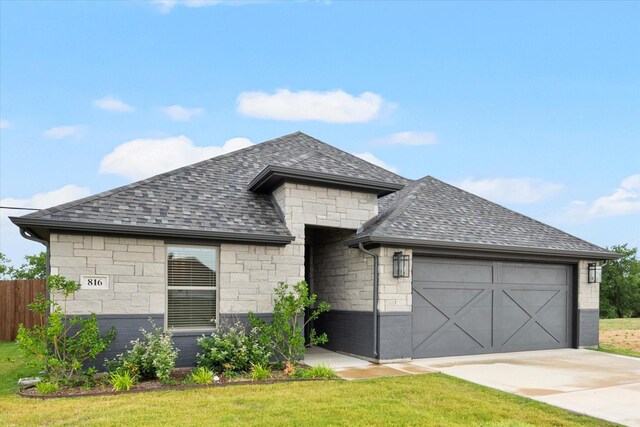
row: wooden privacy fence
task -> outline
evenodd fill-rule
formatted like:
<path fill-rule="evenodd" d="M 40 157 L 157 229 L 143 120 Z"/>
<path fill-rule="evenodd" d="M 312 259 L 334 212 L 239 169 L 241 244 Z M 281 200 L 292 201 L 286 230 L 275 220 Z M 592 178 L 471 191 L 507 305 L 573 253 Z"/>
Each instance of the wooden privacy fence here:
<path fill-rule="evenodd" d="M 40 316 L 29 310 L 28 305 L 34 301 L 39 292 L 45 294 L 45 279 L 29 279 L 27 280 L 0 280 L 0 341 L 12 341 L 16 339 L 19 324 L 24 324 L 27 328 L 41 323 Z"/>

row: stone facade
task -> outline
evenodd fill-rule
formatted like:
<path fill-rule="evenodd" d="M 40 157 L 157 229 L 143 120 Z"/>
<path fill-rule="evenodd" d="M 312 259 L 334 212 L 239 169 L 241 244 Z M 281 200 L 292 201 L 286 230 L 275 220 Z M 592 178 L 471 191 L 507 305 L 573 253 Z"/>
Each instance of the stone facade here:
<path fill-rule="evenodd" d="M 331 304 L 332 310 L 363 311 L 372 311 L 373 267 L 373 260 L 371 256 L 365 254 L 358 249 L 349 248 L 342 243 L 355 235 L 355 231 L 336 229 L 314 229 L 311 234 L 311 243 L 310 252 L 312 270 L 311 277 L 312 291 L 318 295 L 319 300 L 325 301 Z"/>
<path fill-rule="evenodd" d="M 401 252 L 406 255 L 410 255 L 410 266 L 413 266 L 412 250 L 408 249 L 393 247 L 380 247 L 373 251 L 379 255 L 379 293 L 378 310 L 381 312 L 412 312 L 412 269 L 410 268 L 409 277 L 403 278 L 393 278 L 393 256 L 394 252 Z"/>
<path fill-rule="evenodd" d="M 300 280 L 304 275 L 304 254 L 298 254 L 300 247 L 279 247 L 239 244 L 222 244 L 220 252 L 219 294 L 221 314 L 242 314 L 250 312 L 259 313 L 268 313 L 272 311 L 273 305 L 273 291 L 278 282 L 283 281 L 294 283 Z"/>
<path fill-rule="evenodd" d="M 67 312 L 74 314 L 87 314 L 93 312 L 97 314 L 156 314 L 165 312 L 165 278 L 166 252 L 163 240 L 57 234 L 56 234 L 50 234 L 50 252 L 51 274 L 58 274 L 79 282 L 81 275 L 107 275 L 110 279 L 109 290 L 79 290 L 67 302 Z"/>
<path fill-rule="evenodd" d="M 595 262 L 593 261 L 580 260 L 578 266 L 578 310 L 599 310 L 599 299 L 600 283 L 588 283 L 588 264 Z"/>

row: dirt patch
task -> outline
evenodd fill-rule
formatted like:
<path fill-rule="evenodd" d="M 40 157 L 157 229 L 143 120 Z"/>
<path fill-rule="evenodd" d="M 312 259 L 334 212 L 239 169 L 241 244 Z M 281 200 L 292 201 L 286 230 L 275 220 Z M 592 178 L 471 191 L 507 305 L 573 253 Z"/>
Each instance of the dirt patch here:
<path fill-rule="evenodd" d="M 640 352 L 640 329 L 624 329 L 620 330 L 604 330 L 600 332 L 600 344 L 616 348 L 622 348 Z"/>

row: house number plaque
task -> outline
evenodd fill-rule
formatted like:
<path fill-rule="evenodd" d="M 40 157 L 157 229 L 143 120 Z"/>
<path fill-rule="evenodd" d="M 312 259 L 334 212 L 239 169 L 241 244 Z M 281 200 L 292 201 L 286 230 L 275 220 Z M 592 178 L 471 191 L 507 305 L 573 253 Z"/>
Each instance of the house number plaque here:
<path fill-rule="evenodd" d="M 109 276 L 97 275 L 81 275 L 80 281 L 81 289 L 85 289 L 90 290 L 88 289 L 104 290 L 109 289 Z"/>

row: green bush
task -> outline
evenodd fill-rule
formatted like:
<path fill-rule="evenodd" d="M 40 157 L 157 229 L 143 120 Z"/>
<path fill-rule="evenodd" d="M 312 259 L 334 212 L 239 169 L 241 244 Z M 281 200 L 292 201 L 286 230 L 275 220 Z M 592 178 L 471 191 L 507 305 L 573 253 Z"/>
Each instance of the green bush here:
<path fill-rule="evenodd" d="M 327 333 L 317 335 L 315 329 L 310 329 L 309 343 L 305 344 L 305 338 L 303 332 L 308 323 L 317 319 L 321 314 L 330 310 L 330 305 L 325 302 L 319 302 L 316 308 L 311 311 L 309 316 L 305 321 L 305 311 L 316 303 L 317 295 L 309 293 L 308 286 L 305 280 L 291 286 L 281 281 L 275 290 L 276 298 L 274 302 L 273 321 L 269 324 L 249 313 L 250 322 L 252 327 L 258 330 L 260 340 L 265 347 L 273 348 L 277 356 L 281 361 L 295 364 L 305 354 L 305 347 L 328 343 Z"/>
<path fill-rule="evenodd" d="M 158 379 L 164 382 L 169 381 L 170 374 L 174 367 L 179 351 L 175 346 L 171 338 L 171 334 L 163 332 L 161 328 L 156 327 L 155 323 L 150 319 L 153 330 L 148 331 L 143 328 L 139 329 L 143 337 L 130 342 L 132 348 L 123 353 L 118 355 L 115 360 L 105 360 L 105 366 L 109 372 L 129 372 L 133 379 L 145 380 Z"/>
<path fill-rule="evenodd" d="M 258 340 L 257 331 L 253 330 L 246 331 L 244 326 L 239 322 L 233 325 L 222 325 L 209 336 L 202 336 L 197 340 L 198 346 L 203 350 L 196 355 L 197 366 L 207 368 L 217 373 L 226 372 L 247 372 L 253 364 L 266 364 L 273 353 Z"/>
<path fill-rule="evenodd" d="M 39 394 L 49 394 L 57 392 L 59 389 L 59 383 L 55 382 L 44 381 L 44 382 L 37 383 L 35 387 Z"/>
<path fill-rule="evenodd" d="M 85 369 L 84 365 L 86 361 L 93 359 L 101 352 L 106 349 L 114 338 L 116 333 L 115 328 L 111 328 L 107 334 L 102 335 L 94 312 L 87 318 L 81 318 L 77 316 L 68 316 L 66 310 L 66 300 L 81 287 L 78 284 L 61 276 L 54 275 L 47 278 L 47 287 L 49 291 L 50 299 L 46 299 L 43 295 L 38 295 L 34 303 L 29 305 L 30 310 L 38 313 L 41 317 L 42 325 L 37 325 L 30 329 L 20 325 L 17 337 L 19 347 L 31 364 L 44 372 L 43 377 L 47 380 L 54 383 L 68 383 L 81 382 L 93 376 L 95 369 Z M 55 296 L 62 297 L 62 305 L 55 300 Z"/>
<path fill-rule="evenodd" d="M 214 372 L 204 367 L 200 367 L 191 372 L 188 378 L 190 382 L 197 384 L 211 384 L 214 380 Z"/>
<path fill-rule="evenodd" d="M 270 379 L 271 373 L 269 366 L 264 364 L 252 364 L 250 373 L 252 379 L 257 381 Z"/>
<path fill-rule="evenodd" d="M 128 371 L 124 371 L 120 372 L 112 372 L 109 377 L 109 381 L 112 386 L 114 391 L 123 391 L 131 389 L 131 388 L 135 382 L 135 377 Z"/>

